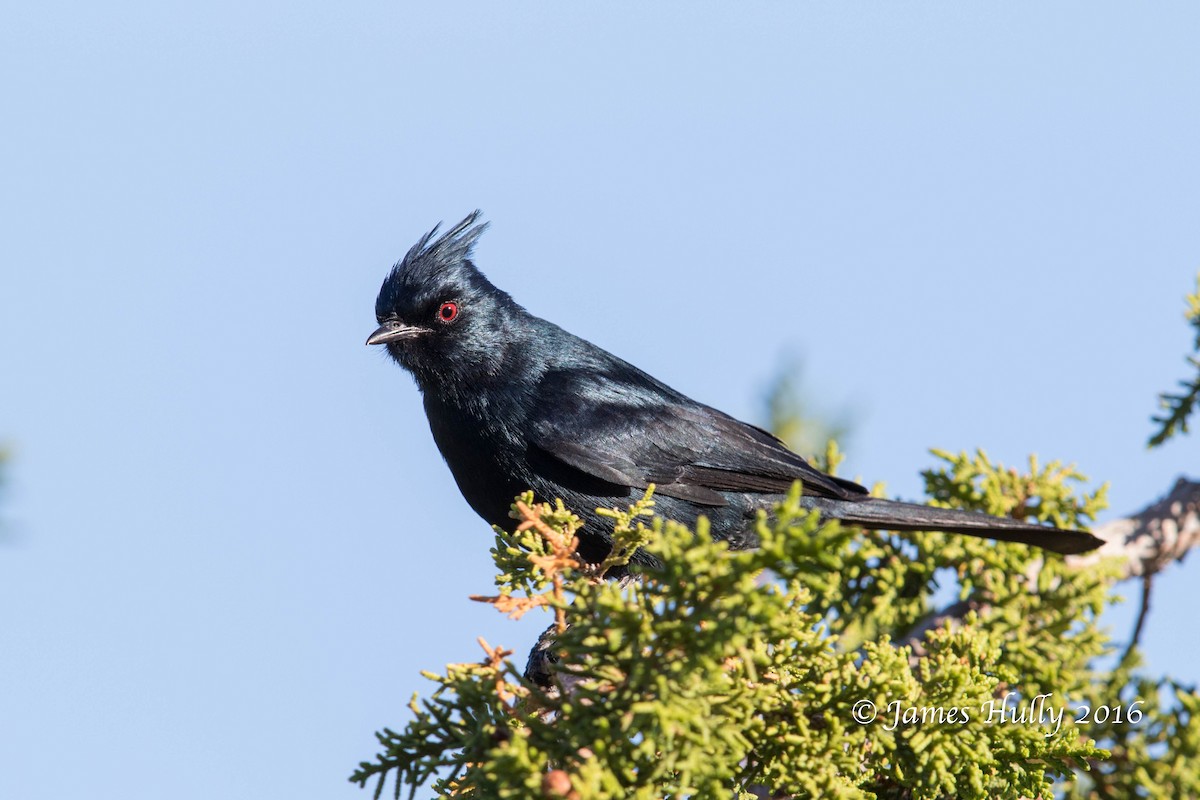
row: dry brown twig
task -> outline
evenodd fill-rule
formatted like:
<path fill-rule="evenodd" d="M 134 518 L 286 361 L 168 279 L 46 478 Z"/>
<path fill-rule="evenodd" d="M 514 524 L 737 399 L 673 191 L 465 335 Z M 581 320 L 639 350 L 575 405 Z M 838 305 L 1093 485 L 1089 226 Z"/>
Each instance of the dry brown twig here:
<path fill-rule="evenodd" d="M 551 580 L 552 586 L 550 594 L 555 603 L 555 625 L 559 633 L 566 631 L 565 606 L 565 582 L 562 574 L 564 570 L 579 569 L 580 563 L 575 556 L 579 541 L 577 536 L 568 537 L 542 519 L 542 512 L 546 506 L 539 504 L 531 505 L 518 501 L 515 506 L 521 520 L 516 529 L 519 533 L 534 528 L 549 545 L 550 553 L 544 556 L 529 555 L 530 562 L 539 568 Z M 546 595 L 536 595 L 529 597 L 514 597 L 510 595 L 485 596 L 472 595 L 470 599 L 491 604 L 501 612 L 517 620 L 532 609 L 551 604 Z"/>

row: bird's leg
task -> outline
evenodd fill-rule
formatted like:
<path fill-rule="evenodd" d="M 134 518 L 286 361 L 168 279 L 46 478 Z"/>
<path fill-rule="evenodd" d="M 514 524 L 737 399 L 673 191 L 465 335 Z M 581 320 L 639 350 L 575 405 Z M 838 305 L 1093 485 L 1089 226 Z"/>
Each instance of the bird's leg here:
<path fill-rule="evenodd" d="M 554 685 L 554 675 L 557 671 L 561 677 L 563 672 L 554 668 L 560 661 L 560 657 L 555 648 L 560 632 L 556 620 L 541 633 L 529 654 L 523 676 L 541 689 L 552 689 Z M 623 588 L 640 579 L 637 575 L 627 573 L 618 579 L 618 585 Z M 570 691 L 565 681 L 563 687 Z"/>

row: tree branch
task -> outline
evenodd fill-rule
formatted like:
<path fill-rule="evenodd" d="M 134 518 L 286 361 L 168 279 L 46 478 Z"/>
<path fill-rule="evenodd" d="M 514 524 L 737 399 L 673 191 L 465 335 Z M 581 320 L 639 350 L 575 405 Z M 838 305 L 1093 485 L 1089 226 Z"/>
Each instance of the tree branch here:
<path fill-rule="evenodd" d="M 1106 544 L 1093 553 L 1069 558 L 1069 562 L 1077 566 L 1087 566 L 1105 558 L 1118 557 L 1123 561 L 1123 578 L 1137 577 L 1157 574 L 1171 563 L 1182 560 L 1190 549 L 1200 544 L 1200 483 L 1180 477 L 1167 495 L 1136 514 L 1127 518 L 1110 521 L 1095 528 L 1092 533 L 1105 540 Z"/>

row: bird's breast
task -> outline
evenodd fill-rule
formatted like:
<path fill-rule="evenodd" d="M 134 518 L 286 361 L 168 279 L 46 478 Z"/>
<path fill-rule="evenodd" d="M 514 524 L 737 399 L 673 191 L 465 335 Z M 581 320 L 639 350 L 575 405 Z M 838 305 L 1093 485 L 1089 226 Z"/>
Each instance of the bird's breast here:
<path fill-rule="evenodd" d="M 508 521 L 508 512 L 515 496 L 529 488 L 516 479 L 518 470 L 514 469 L 520 448 L 509 433 L 494 420 L 481 420 L 461 409 L 440 402 L 426 394 L 425 407 L 433 438 L 466 501 L 488 524 L 505 525 Z"/>

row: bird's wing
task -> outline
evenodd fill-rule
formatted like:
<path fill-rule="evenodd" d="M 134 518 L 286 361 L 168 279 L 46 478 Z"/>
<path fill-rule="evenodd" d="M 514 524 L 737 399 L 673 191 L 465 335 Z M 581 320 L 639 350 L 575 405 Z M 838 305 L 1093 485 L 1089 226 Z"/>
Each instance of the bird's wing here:
<path fill-rule="evenodd" d="M 539 385 L 539 401 L 527 428 L 530 446 L 573 468 L 611 483 L 637 488 L 655 484 L 657 493 L 709 506 L 723 506 L 727 502 L 720 492 L 783 493 L 799 478 L 807 495 L 843 499 L 867 495 L 866 490 L 857 484 L 821 473 L 770 433 L 690 400 L 623 362 L 618 373 L 588 369 L 559 370 L 547 374 Z"/>

